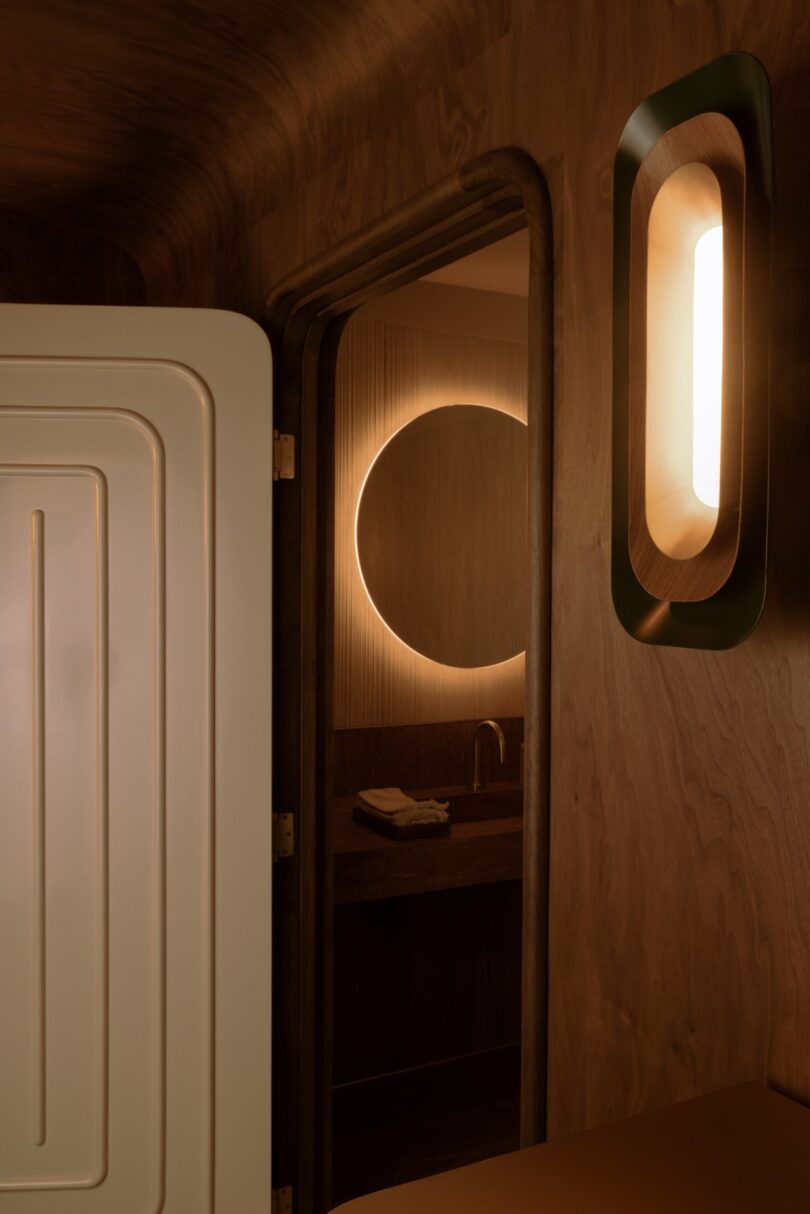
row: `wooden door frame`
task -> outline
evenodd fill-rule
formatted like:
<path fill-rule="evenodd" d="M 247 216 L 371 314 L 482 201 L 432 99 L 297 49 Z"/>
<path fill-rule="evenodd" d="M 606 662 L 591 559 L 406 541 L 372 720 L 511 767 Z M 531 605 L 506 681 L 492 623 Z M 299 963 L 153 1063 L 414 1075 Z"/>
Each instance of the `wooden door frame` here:
<path fill-rule="evenodd" d="M 325 1209 L 329 1168 L 326 1116 L 329 1089 L 328 946 L 331 932 L 330 849 L 323 818 L 328 771 L 332 589 L 332 455 L 336 356 L 340 333 L 353 310 L 527 225 L 530 235 L 528 377 L 529 469 L 529 602 L 526 670 L 521 1095 L 521 1145 L 543 1141 L 546 1128 L 550 718 L 550 610 L 553 420 L 553 263 L 551 209 L 546 181 L 538 165 L 521 150 L 505 149 L 483 155 L 292 272 L 275 287 L 266 303 L 264 322 L 274 350 L 274 426 L 296 438 L 296 477 L 280 485 L 276 498 L 274 654 L 274 810 L 295 813 L 296 854 L 275 867 L 274 1183 L 294 1186 L 299 1214 Z"/>

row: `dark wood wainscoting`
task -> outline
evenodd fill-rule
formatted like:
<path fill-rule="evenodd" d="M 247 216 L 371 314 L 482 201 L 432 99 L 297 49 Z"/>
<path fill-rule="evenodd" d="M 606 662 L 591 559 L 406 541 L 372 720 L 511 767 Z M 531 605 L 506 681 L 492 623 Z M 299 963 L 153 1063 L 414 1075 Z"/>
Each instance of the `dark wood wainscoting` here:
<path fill-rule="evenodd" d="M 335 907 L 334 944 L 333 1199 L 336 1203 L 357 1195 L 516 1148 L 519 1144 L 520 1052 L 521 882 L 517 880 Z"/>
<path fill-rule="evenodd" d="M 468 774 L 472 780 L 472 759 L 471 750 L 476 720 L 378 728 L 335 730 L 333 737 L 333 795 L 337 797 L 350 796 L 363 788 L 397 786 L 422 789 L 456 785 Z M 505 763 L 500 765 L 487 747 L 484 756 L 484 780 L 517 781 L 520 775 L 520 747 L 524 737 L 523 717 L 497 718 L 506 739 Z"/>

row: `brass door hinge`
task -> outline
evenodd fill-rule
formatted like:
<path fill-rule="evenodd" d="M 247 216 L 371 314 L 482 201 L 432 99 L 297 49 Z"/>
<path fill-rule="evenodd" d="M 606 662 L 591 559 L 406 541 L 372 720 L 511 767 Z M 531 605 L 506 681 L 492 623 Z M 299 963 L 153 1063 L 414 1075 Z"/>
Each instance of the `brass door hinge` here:
<path fill-rule="evenodd" d="M 288 479 L 294 479 L 295 473 L 295 440 L 293 435 L 284 433 L 274 430 L 273 441 L 273 480 Z"/>
<path fill-rule="evenodd" d="M 291 857 L 294 853 L 294 817 L 292 813 L 273 813 L 273 860 Z"/>
<path fill-rule="evenodd" d="M 291 1186 L 288 1186 L 272 1191 L 272 1201 L 271 1208 L 272 1214 L 292 1214 L 293 1208 L 293 1190 Z"/>

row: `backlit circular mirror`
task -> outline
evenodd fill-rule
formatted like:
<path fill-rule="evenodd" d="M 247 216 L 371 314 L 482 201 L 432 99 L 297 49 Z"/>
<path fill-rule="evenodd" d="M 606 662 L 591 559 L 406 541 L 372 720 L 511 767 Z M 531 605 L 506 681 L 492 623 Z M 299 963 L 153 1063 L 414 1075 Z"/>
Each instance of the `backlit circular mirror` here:
<path fill-rule="evenodd" d="M 449 666 L 472 668 L 498 664 L 524 651 L 526 618 L 527 428 L 521 421 L 499 410 L 478 405 L 458 404 L 431 410 L 405 425 L 384 446 L 369 469 L 358 503 L 356 527 L 357 558 L 366 590 L 381 619 L 402 642 L 422 655 Z"/>

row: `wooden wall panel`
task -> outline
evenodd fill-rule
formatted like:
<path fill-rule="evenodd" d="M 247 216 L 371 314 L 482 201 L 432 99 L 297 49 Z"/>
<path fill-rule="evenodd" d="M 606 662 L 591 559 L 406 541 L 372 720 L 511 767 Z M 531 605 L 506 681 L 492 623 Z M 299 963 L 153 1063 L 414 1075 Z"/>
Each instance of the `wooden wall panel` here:
<path fill-rule="evenodd" d="M 525 421 L 528 365 L 526 343 L 376 321 L 373 309 L 363 309 L 351 319 L 342 337 L 337 368 L 335 454 L 335 578 L 334 727 L 340 729 L 523 715 L 524 655 L 491 667 L 464 669 L 440 665 L 410 650 L 391 633 L 373 607 L 358 572 L 354 534 L 357 500 L 369 465 L 388 438 L 409 420 L 439 406 L 456 403 L 489 404 Z M 497 313 L 499 296 L 433 285 L 427 289 L 433 298 L 447 296 L 449 309 L 460 294 L 479 296 Z"/>
<path fill-rule="evenodd" d="M 145 299 L 145 283 L 138 264 L 126 250 L 102 234 L 41 221 L 28 216 L 5 215 L 0 218 L 0 298 L 3 302 L 69 304 L 142 304 Z"/>
<path fill-rule="evenodd" d="M 105 159 L 128 169 L 112 206 L 125 228 L 139 174 L 151 173 L 142 262 L 151 301 L 237 307 L 259 316 L 265 295 L 286 272 L 491 147 L 519 145 L 543 166 L 551 187 L 555 226 L 557 339 L 555 429 L 550 1036 L 550 1122 L 553 1135 L 575 1130 L 745 1079 L 761 1077 L 810 1102 L 810 815 L 807 804 L 810 709 L 810 513 L 805 506 L 810 436 L 810 369 L 806 338 L 810 301 L 810 229 L 806 221 L 810 152 L 810 12 L 804 0 L 580 0 L 475 4 L 446 0 L 438 24 L 420 28 L 409 5 L 405 29 L 387 24 L 389 53 L 353 59 L 352 40 L 330 50 L 336 68 L 325 103 L 285 117 L 288 137 L 277 145 L 261 134 L 273 125 L 272 105 L 248 132 L 241 118 L 264 88 L 282 106 L 260 49 L 250 63 L 256 70 L 230 124 L 219 113 L 201 121 L 210 179 L 184 163 L 181 127 L 132 175 L 137 136 L 111 141 Z M 764 621 L 742 648 L 722 654 L 646 649 L 622 633 L 610 601 L 611 263 L 613 157 L 625 120 L 645 95 L 732 49 L 756 54 L 771 77 L 774 95 L 775 192 L 770 581 Z M 103 191 L 94 167 L 63 193 L 69 202 Z M 51 158 L 36 159 L 35 190 L 14 197 L 31 199 L 53 179 Z M 426 67 L 419 88 L 403 87 L 397 58 Z M 195 114 L 200 88 L 184 102 L 177 72 L 175 112 Z M 193 273 L 170 242 L 172 232 L 196 252 Z M 164 97 L 159 88 L 148 115 L 159 131 Z M 302 73 L 297 87 L 319 91 L 320 75 Z M 252 228 L 227 218 L 264 215 Z M 20 123 L 19 104 L 6 115 Z"/>
<path fill-rule="evenodd" d="M 332 794 L 336 797 L 350 796 L 365 787 L 379 788 L 395 785 L 410 789 L 446 788 L 458 783 L 471 784 L 473 777 L 473 750 L 475 729 L 479 719 L 463 721 L 379 728 L 337 730 L 334 737 Z M 522 717 L 498 719 L 507 743 L 504 762 L 500 762 L 497 743 L 493 735 L 480 748 L 483 782 L 517 781 L 521 776 L 521 747 L 524 737 L 524 721 Z"/>
<path fill-rule="evenodd" d="M 518 880 L 454 890 L 441 889 L 423 895 L 388 898 L 336 908 L 335 927 L 336 974 L 334 1083 L 339 1084 L 518 1042 L 520 1034 L 520 924 L 521 885 Z"/>
<path fill-rule="evenodd" d="M 229 244 L 233 233 L 293 194 L 298 180 L 315 174 L 336 152 L 363 140 L 381 118 L 397 115 L 403 97 L 417 98 L 501 36 L 509 21 L 509 0 L 373 0 L 227 0 L 186 0 L 180 5 L 158 0 L 84 0 L 80 6 L 69 0 L 7 0 L 3 6 L 3 58 L 0 64 L 0 204 L 22 214 L 108 231 L 135 253 L 150 279 L 155 301 L 170 304 L 197 279 L 202 256 L 208 261 Z"/>
<path fill-rule="evenodd" d="M 280 273 L 345 235 L 479 152 L 508 143 L 525 147 L 547 171 L 554 206 L 557 322 L 555 434 L 549 1108 L 551 1135 L 577 1130 L 749 1078 L 763 1078 L 810 1102 L 810 900 L 810 817 L 805 810 L 810 719 L 810 586 L 803 470 L 810 452 L 810 365 L 801 343 L 810 306 L 810 236 L 801 220 L 810 168 L 809 15 L 804 4 L 784 0 L 765 9 L 751 0 L 633 3 L 580 0 L 566 5 L 515 4 L 507 35 L 339 158 L 249 235 L 258 259 Z M 765 616 L 757 632 L 737 652 L 702 654 L 645 648 L 624 634 L 613 613 L 610 592 L 611 292 L 612 160 L 626 118 L 646 95 L 726 51 L 747 50 L 760 57 L 773 82 L 776 161 L 773 483 L 770 587 Z"/>

